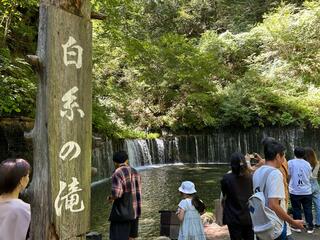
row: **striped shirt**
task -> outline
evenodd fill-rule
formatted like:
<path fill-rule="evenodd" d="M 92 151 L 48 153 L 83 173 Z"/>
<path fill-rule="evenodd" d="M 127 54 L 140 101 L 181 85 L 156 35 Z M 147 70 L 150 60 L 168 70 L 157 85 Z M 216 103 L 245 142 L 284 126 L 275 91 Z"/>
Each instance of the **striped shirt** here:
<path fill-rule="evenodd" d="M 115 170 L 112 176 L 112 188 L 111 192 L 113 197 L 118 198 L 122 197 L 123 193 L 126 192 L 130 192 L 132 193 L 133 207 L 135 211 L 135 218 L 136 218 L 140 217 L 141 213 L 141 177 L 139 173 L 133 168 L 124 164 L 121 164 L 120 167 Z"/>

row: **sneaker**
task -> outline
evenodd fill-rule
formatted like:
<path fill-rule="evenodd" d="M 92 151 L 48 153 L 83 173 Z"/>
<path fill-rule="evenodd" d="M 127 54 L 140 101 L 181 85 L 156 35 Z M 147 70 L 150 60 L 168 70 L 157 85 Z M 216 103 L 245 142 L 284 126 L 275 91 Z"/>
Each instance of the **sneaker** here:
<path fill-rule="evenodd" d="M 312 227 L 308 227 L 307 229 L 307 233 L 312 234 L 314 232 L 314 228 Z"/>
<path fill-rule="evenodd" d="M 292 227 L 291 226 L 291 230 L 295 232 L 301 233 L 302 232 L 301 229 L 296 228 Z"/>
<path fill-rule="evenodd" d="M 320 228 L 320 225 L 315 224 L 314 226 L 317 230 L 318 229 Z"/>

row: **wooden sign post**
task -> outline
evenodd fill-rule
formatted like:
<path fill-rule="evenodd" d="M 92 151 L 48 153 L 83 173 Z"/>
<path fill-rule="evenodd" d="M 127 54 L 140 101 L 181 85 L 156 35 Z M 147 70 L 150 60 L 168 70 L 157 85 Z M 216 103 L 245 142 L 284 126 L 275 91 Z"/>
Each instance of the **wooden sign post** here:
<path fill-rule="evenodd" d="M 33 179 L 30 188 L 32 202 L 31 207 L 32 214 L 31 233 L 31 238 L 35 240 L 56 239 L 85 239 L 85 233 L 90 229 L 90 189 L 91 177 L 92 101 L 92 89 L 91 85 L 92 65 L 92 47 L 90 13 L 89 1 L 69 0 L 41 1 L 40 8 L 40 16 L 37 54 L 36 58 L 40 79 L 37 98 L 37 112 L 35 126 L 33 131 L 34 149 L 34 162 Z"/>

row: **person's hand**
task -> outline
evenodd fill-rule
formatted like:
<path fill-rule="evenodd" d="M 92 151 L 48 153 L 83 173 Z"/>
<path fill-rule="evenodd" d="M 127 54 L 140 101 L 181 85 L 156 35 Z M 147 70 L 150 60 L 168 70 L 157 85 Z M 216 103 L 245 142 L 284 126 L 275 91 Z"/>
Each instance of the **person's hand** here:
<path fill-rule="evenodd" d="M 300 229 L 304 229 L 304 220 L 293 220 L 293 221 L 291 225 L 296 228 Z"/>
<path fill-rule="evenodd" d="M 250 154 L 248 153 L 245 154 L 245 159 L 247 162 L 250 161 L 251 157 L 250 159 Z"/>
<path fill-rule="evenodd" d="M 112 196 L 110 196 L 112 195 L 108 196 L 107 201 L 110 203 L 112 203 L 114 200 Z"/>
<path fill-rule="evenodd" d="M 259 167 L 265 164 L 265 159 L 262 158 L 258 153 L 254 153 L 255 160 L 256 158 L 258 161 L 257 165 L 256 163 L 257 167 Z"/>
<path fill-rule="evenodd" d="M 247 164 L 247 168 L 250 169 L 251 169 L 251 161 L 250 163 L 251 158 L 249 153 L 246 153 L 245 158 L 245 160 Z"/>

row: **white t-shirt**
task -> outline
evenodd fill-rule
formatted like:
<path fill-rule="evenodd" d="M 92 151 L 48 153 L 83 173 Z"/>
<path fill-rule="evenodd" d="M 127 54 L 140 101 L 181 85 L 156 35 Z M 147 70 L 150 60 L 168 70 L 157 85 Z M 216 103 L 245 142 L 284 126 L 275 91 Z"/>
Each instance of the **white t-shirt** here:
<path fill-rule="evenodd" d="M 25 240 L 26 238 L 31 219 L 30 205 L 26 203 L 19 199 L 8 200 L 0 201 L 0 240 Z"/>
<path fill-rule="evenodd" d="M 274 170 L 270 172 L 266 182 L 264 193 L 266 202 L 266 206 L 269 207 L 269 199 L 272 198 L 276 198 L 280 199 L 280 205 L 286 212 L 285 197 L 285 193 L 283 181 L 283 176 L 280 170 L 268 165 L 263 165 L 254 172 L 253 177 L 253 191 L 255 191 L 255 188 L 259 185 L 263 178 L 266 171 L 270 168 L 274 169 Z M 263 190 L 262 188 L 261 191 Z"/>
<path fill-rule="evenodd" d="M 312 172 L 312 168 L 310 164 L 306 161 L 303 159 L 293 159 L 289 161 L 288 162 L 288 168 L 290 177 L 289 188 L 289 192 L 290 194 L 299 195 L 308 195 L 312 194 L 311 185 L 310 180 Z"/>

